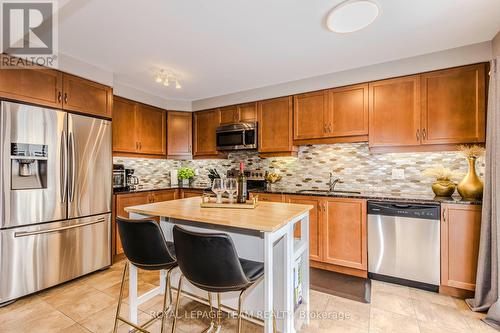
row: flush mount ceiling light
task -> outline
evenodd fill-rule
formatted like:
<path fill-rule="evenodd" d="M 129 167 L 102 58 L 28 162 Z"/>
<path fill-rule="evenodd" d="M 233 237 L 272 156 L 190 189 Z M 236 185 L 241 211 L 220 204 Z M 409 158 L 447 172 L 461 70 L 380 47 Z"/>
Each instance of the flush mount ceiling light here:
<path fill-rule="evenodd" d="M 175 88 L 177 89 L 181 89 L 181 85 L 177 76 L 172 71 L 168 70 L 160 69 L 154 77 L 155 82 L 161 84 L 166 87 L 170 86 L 170 82 L 175 83 Z"/>
<path fill-rule="evenodd" d="M 326 26 L 330 31 L 338 33 L 349 33 L 358 31 L 368 26 L 375 21 L 375 20 L 379 15 L 380 11 L 378 6 L 374 1 L 368 0 L 347 0 L 334 7 L 329 13 L 326 20 Z"/>

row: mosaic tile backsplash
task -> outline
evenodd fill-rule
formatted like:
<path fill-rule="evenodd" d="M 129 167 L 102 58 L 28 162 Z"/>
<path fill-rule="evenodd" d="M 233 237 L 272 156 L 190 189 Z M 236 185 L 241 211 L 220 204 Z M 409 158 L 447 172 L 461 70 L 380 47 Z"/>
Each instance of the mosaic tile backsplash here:
<path fill-rule="evenodd" d="M 226 173 L 227 169 L 238 168 L 240 160 L 244 162 L 247 168 L 281 173 L 283 179 L 274 185 L 276 190 L 315 189 L 328 189 L 329 175 L 330 171 L 343 181 L 335 189 L 353 190 L 391 194 L 400 194 L 431 195 L 432 191 L 430 187 L 432 180 L 421 175 L 422 170 L 440 165 L 465 173 L 467 169 L 467 163 L 464 157 L 457 152 L 393 153 L 379 154 L 370 153 L 367 143 L 346 143 L 330 145 L 312 145 L 299 147 L 298 157 L 260 158 L 256 152 L 232 152 L 226 160 L 199 160 L 181 161 L 150 159 L 126 158 L 114 158 L 114 163 L 123 163 L 128 168 L 134 168 L 141 184 L 148 186 L 170 185 L 170 170 L 186 166 L 197 170 L 198 174 L 193 182 L 195 186 L 205 186 L 209 184 L 208 169 L 216 168 L 221 175 Z M 404 169 L 404 179 L 392 179 L 393 169 Z M 477 162 L 479 176 L 484 179 L 484 157 Z"/>

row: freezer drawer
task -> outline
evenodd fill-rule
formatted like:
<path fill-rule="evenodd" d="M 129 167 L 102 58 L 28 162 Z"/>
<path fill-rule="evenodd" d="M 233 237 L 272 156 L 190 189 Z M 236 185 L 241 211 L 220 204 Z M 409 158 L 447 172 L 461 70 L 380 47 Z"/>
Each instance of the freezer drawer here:
<path fill-rule="evenodd" d="M 26 227 L 0 230 L 0 303 L 14 299 L 58 284 L 111 265 L 110 236 L 110 214 L 103 214 L 79 219 L 56 222 Z"/>

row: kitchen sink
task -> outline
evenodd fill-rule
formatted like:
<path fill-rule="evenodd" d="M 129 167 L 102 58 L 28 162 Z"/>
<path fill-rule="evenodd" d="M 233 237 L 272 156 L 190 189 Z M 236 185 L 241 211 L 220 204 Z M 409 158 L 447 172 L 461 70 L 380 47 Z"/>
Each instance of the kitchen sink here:
<path fill-rule="evenodd" d="M 304 190 L 299 190 L 298 193 L 315 193 L 328 195 L 343 194 L 361 194 L 361 192 L 357 191 L 337 190 L 331 191 L 327 190 L 311 189 L 302 189 Z"/>

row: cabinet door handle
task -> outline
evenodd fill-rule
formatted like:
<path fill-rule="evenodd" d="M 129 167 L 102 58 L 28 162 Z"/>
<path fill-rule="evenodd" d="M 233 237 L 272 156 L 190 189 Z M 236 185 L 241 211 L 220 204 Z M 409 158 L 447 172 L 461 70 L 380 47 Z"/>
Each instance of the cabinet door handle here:
<path fill-rule="evenodd" d="M 58 92 L 57 101 L 60 102 L 62 101 L 62 92 L 60 91 Z"/>
<path fill-rule="evenodd" d="M 442 215 L 443 213 L 443 222 L 446 222 L 446 208 L 444 209 Z"/>
<path fill-rule="evenodd" d="M 189 150 L 190 154 L 192 151 L 192 147 L 193 146 L 189 145 Z"/>
<path fill-rule="evenodd" d="M 330 122 L 328 125 L 329 129 L 329 133 L 333 132 L 332 131 L 332 125 Z"/>
<path fill-rule="evenodd" d="M 428 137 L 427 136 L 426 130 L 424 127 L 422 130 L 422 136 L 424 140 Z"/>
<path fill-rule="evenodd" d="M 68 97 L 67 93 L 64 93 L 64 103 L 67 104 L 68 102 Z"/>
<path fill-rule="evenodd" d="M 416 140 L 419 141 L 420 141 L 420 131 L 421 130 L 417 129 L 416 134 Z"/>

